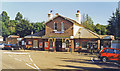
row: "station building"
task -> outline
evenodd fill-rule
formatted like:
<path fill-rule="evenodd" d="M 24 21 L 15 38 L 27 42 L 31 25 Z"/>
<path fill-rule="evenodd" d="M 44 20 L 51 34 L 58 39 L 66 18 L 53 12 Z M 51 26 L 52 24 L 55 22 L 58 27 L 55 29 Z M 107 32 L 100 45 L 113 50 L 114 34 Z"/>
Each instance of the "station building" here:
<path fill-rule="evenodd" d="M 56 14 L 53 18 L 52 10 L 48 15 L 48 21 L 44 23 L 45 25 L 45 30 L 40 31 L 40 32 L 29 35 L 24 37 L 26 44 L 26 48 L 30 48 L 44 50 L 62 51 L 78 51 L 79 47 L 82 50 L 87 50 L 92 46 L 97 49 L 100 49 L 101 43 L 104 44 L 104 40 L 108 41 L 107 42 L 108 45 L 114 38 L 112 35 L 108 35 L 104 36 L 103 35 L 99 35 L 93 32 L 88 29 L 85 28 L 81 23 L 81 15 L 78 9 L 76 15 L 76 20 L 71 19 L 67 17 L 65 17 L 56 13 Z M 108 36 L 109 36 L 109 38 L 105 38 Z"/>

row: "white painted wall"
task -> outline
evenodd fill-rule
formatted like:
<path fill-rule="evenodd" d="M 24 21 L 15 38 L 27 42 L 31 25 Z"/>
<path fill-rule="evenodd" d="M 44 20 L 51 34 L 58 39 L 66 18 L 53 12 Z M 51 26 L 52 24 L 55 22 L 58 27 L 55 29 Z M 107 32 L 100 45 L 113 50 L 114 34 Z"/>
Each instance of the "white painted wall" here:
<path fill-rule="evenodd" d="M 0 41 L 3 41 L 3 38 L 0 38 Z"/>
<path fill-rule="evenodd" d="M 113 40 L 111 44 L 111 48 L 116 48 L 120 49 L 120 41 L 117 40 Z"/>
<path fill-rule="evenodd" d="M 120 12 L 120 0 L 118 3 L 118 8 Z"/>
<path fill-rule="evenodd" d="M 73 27 L 73 35 L 74 37 L 77 33 L 79 29 L 80 28 L 84 28 L 74 24 Z"/>

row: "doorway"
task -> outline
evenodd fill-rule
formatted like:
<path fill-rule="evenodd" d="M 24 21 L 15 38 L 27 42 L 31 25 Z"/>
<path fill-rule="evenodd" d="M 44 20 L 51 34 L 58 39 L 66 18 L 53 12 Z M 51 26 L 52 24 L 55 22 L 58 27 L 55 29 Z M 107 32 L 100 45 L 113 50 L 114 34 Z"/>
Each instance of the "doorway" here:
<path fill-rule="evenodd" d="M 62 51 L 62 40 L 56 40 L 55 47 L 56 45 L 56 51 Z"/>
<path fill-rule="evenodd" d="M 38 48 L 38 40 L 33 40 L 33 48 Z"/>

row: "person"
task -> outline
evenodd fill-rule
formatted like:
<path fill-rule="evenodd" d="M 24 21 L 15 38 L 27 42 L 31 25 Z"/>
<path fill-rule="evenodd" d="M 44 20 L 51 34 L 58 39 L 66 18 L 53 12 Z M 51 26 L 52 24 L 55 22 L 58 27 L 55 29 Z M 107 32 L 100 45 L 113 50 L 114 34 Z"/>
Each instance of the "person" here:
<path fill-rule="evenodd" d="M 93 54 L 93 46 L 91 46 L 91 54 Z"/>
<path fill-rule="evenodd" d="M 79 46 L 78 52 L 80 55 L 80 50 L 81 50 Z"/>
<path fill-rule="evenodd" d="M 101 45 L 101 50 L 103 50 L 103 45 Z"/>

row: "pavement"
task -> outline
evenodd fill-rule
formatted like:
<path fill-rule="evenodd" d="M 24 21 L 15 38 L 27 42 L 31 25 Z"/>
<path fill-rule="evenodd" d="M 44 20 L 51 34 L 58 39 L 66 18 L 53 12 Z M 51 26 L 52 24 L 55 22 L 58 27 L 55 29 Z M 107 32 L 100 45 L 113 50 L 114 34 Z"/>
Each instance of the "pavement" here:
<path fill-rule="evenodd" d="M 115 64 L 111 62 L 105 63 L 98 61 L 94 61 L 94 62 L 90 59 L 92 58 L 96 56 L 97 55 L 91 55 L 88 53 L 82 53 L 78 54 L 77 52 L 69 53 L 71 52 L 54 52 L 42 51 L 26 50 L 12 50 L 14 51 L 8 50 L 0 50 L 1 53 L 2 51 L 2 71 L 11 71 L 9 70 L 14 71 L 46 71 L 44 70 L 48 71 L 49 70 L 54 71 L 58 70 L 67 71 L 71 71 L 69 70 L 73 71 L 77 70 L 82 71 L 100 71 L 104 69 L 104 71 L 108 71 L 109 69 L 109 71 L 113 70 L 117 71 L 120 70 L 120 67 Z"/>

